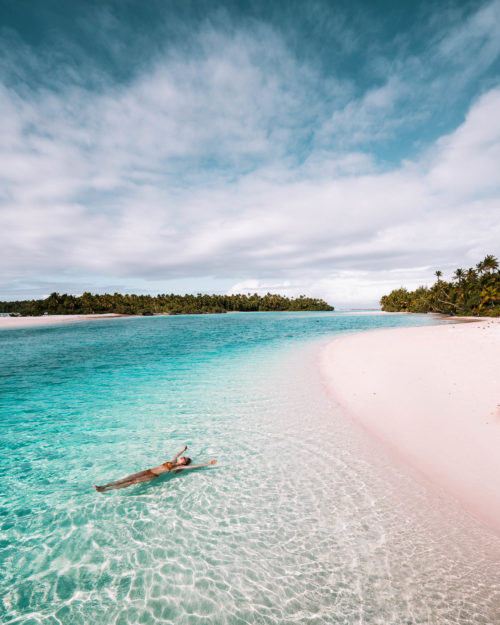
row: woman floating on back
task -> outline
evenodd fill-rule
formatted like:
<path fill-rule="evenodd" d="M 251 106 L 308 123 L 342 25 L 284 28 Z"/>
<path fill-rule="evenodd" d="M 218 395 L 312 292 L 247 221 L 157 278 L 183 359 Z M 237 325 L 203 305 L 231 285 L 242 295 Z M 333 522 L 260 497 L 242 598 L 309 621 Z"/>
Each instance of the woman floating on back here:
<path fill-rule="evenodd" d="M 105 492 L 110 490 L 124 488 L 136 484 L 153 480 L 157 478 L 162 474 L 172 472 L 177 473 L 184 470 L 198 468 L 216 464 L 216 460 L 212 460 L 208 463 L 196 465 L 191 465 L 191 459 L 180 455 L 187 449 L 186 445 L 170 462 L 166 462 L 155 468 L 145 470 L 128 476 L 122 479 L 101 486 L 93 485 L 98 492 Z"/>

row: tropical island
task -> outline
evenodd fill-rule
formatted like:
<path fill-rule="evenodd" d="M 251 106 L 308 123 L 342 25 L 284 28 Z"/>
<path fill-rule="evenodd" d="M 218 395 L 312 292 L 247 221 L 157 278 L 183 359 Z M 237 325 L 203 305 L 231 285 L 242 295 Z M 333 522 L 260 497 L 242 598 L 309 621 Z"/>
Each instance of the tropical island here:
<path fill-rule="evenodd" d="M 413 291 L 409 291 L 404 287 L 394 290 L 390 294 L 382 296 L 380 303 L 383 311 L 390 312 L 435 313 L 460 316 L 485 316 L 496 317 L 500 316 L 500 275 L 498 259 L 492 255 L 488 255 L 474 267 L 466 270 L 457 268 L 451 281 L 442 280 L 442 272 L 438 270 L 434 273 L 438 279 L 432 287 L 421 286 Z"/>
<path fill-rule="evenodd" d="M 303 295 L 296 298 L 289 298 L 281 295 L 268 293 L 263 296 L 256 294 L 214 295 L 200 294 L 192 295 L 160 294 L 156 296 L 129 294 L 93 294 L 86 292 L 79 296 L 55 293 L 44 299 L 0 302 L 0 313 L 9 313 L 14 316 L 69 315 L 119 314 L 123 315 L 186 314 L 199 314 L 239 312 L 288 311 L 333 311 L 334 307 L 328 304 L 322 299 L 310 298 Z"/>

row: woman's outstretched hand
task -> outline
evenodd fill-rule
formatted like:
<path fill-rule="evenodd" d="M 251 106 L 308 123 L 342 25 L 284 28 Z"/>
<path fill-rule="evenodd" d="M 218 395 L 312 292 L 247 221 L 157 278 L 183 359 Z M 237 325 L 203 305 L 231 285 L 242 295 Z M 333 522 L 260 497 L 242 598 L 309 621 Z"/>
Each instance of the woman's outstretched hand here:
<path fill-rule="evenodd" d="M 215 465 L 217 461 L 214 459 L 215 460 L 211 460 L 209 463 L 209 465 Z"/>

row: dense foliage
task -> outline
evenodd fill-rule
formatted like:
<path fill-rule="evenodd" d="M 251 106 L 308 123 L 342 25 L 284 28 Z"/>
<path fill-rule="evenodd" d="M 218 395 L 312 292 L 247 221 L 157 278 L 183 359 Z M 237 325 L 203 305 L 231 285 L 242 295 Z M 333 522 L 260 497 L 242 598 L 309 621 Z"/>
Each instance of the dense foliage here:
<path fill-rule="evenodd" d="M 448 282 L 441 279 L 442 271 L 436 271 L 437 282 L 429 288 L 422 286 L 412 292 L 402 287 L 381 298 L 382 310 L 390 312 L 405 311 L 403 312 L 426 313 L 431 312 L 451 315 L 492 316 L 500 316 L 500 276 L 498 259 L 491 255 L 487 255 L 483 261 L 477 264 L 475 269 L 471 268 L 464 270 L 460 268 L 455 271 L 452 281 Z"/>
<path fill-rule="evenodd" d="M 230 311 L 330 311 L 335 309 L 322 300 L 304 297 L 291 298 L 269 293 L 263 297 L 256 294 L 218 295 L 188 295 L 162 294 L 155 297 L 147 295 L 95 294 L 86 292 L 80 296 L 52 293 L 47 299 L 5 302 L 0 302 L 0 312 L 33 316 L 47 314 L 81 314 L 104 313 L 135 314 L 153 314 L 157 313 L 178 314 L 223 313 Z"/>

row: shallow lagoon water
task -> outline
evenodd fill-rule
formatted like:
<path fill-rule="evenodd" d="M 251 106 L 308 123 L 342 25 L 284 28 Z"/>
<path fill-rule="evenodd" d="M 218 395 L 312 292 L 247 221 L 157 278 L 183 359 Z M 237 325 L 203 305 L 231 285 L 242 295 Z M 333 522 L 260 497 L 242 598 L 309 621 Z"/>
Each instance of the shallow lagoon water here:
<path fill-rule="evenodd" d="M 500 541 L 445 496 L 398 464 L 340 411 L 321 383 L 317 355 L 322 343 L 339 333 L 437 322 L 425 316 L 324 313 L 264 313 L 110 320 L 0 332 L 1 389 L 0 614 L 1 623 L 89 623 L 263 624 L 286 623 L 321 624 L 490 624 L 500 621 Z M 92 486 L 166 461 L 186 443 L 195 462 L 217 458 L 217 466 L 98 496 Z"/>

